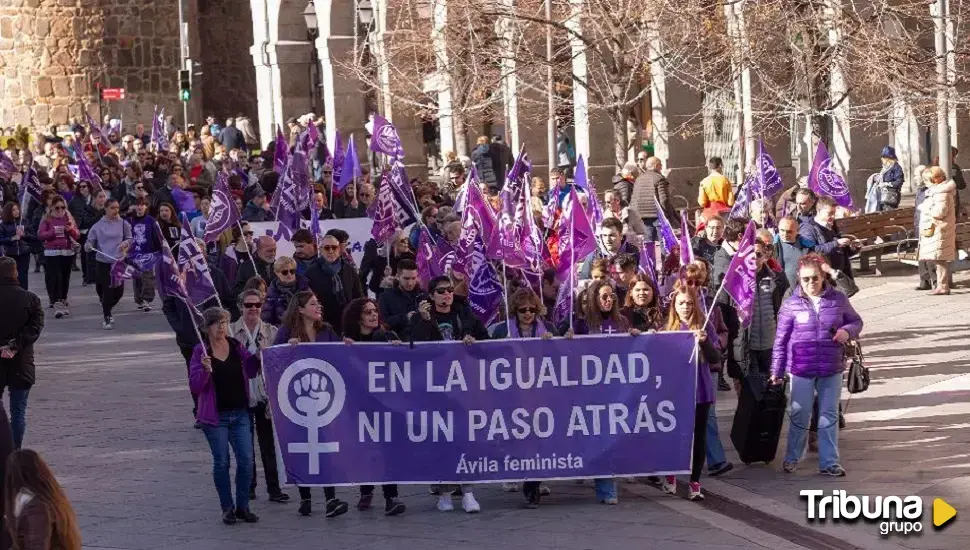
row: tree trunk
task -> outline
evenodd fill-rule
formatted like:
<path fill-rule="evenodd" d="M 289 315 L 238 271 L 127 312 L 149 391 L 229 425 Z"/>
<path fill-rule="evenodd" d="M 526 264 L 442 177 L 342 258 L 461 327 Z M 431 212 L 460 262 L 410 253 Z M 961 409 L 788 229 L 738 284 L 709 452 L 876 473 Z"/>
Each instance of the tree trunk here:
<path fill-rule="evenodd" d="M 453 113 L 453 126 L 455 137 L 455 151 L 460 156 L 468 156 L 469 154 L 464 114 L 456 110 Z"/>
<path fill-rule="evenodd" d="M 610 110 L 609 117 L 613 126 L 614 146 L 614 163 L 618 174 L 626 161 L 629 148 L 629 136 L 627 130 L 627 125 L 628 115 L 625 109 L 621 108 L 615 108 Z"/>

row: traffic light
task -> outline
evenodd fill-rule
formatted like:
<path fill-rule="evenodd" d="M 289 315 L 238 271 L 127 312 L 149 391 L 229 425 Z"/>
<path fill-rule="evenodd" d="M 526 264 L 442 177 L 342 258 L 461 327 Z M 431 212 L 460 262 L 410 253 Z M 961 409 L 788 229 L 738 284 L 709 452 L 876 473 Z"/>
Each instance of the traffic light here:
<path fill-rule="evenodd" d="M 179 70 L 180 86 L 180 100 L 183 102 L 188 102 L 191 97 L 191 78 L 189 70 Z"/>

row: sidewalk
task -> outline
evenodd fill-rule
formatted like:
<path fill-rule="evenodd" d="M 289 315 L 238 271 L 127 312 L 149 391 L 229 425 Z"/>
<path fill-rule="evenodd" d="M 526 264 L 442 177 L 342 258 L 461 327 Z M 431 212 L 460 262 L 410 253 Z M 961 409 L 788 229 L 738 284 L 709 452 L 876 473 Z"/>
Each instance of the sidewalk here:
<path fill-rule="evenodd" d="M 873 380 L 867 392 L 851 396 L 843 391 L 847 428 L 840 432 L 840 451 L 848 476 L 839 480 L 817 475 L 817 455 L 809 454 L 795 474 L 784 474 L 780 468 L 785 448 L 786 424 L 776 460 L 770 465 L 741 465 L 730 441 L 730 428 L 736 403 L 733 393 L 720 392 L 717 407 L 721 436 L 736 469 L 722 478 L 702 480 L 706 490 L 788 521 L 806 525 L 806 500 L 798 496 L 801 489 L 844 489 L 849 495 L 920 496 L 924 498 L 923 535 L 880 537 L 875 524 L 814 524 L 810 528 L 842 539 L 849 545 L 861 548 L 949 549 L 970 548 L 970 519 L 960 518 L 960 513 L 970 514 L 970 339 L 970 293 L 966 272 L 954 277 L 958 287 L 950 297 L 934 297 L 914 290 L 915 275 L 876 279 L 870 276 L 859 279 L 863 290 L 851 300 L 865 322 L 862 342 Z M 932 500 L 940 496 L 957 509 L 959 515 L 939 533 L 932 528 Z"/>

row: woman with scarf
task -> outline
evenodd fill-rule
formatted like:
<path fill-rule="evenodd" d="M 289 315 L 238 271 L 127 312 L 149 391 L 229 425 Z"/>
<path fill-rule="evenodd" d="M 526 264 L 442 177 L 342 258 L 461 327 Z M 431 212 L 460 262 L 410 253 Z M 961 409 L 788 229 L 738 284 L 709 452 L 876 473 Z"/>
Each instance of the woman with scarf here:
<path fill-rule="evenodd" d="M 671 298 L 671 305 L 665 330 L 670 331 L 690 331 L 694 333 L 698 343 L 696 399 L 691 468 L 688 496 L 688 500 L 699 500 L 704 498 L 700 487 L 699 480 L 705 457 L 708 418 L 715 399 L 715 391 L 711 371 L 720 369 L 721 353 L 705 328 L 705 313 L 702 308 L 700 299 L 694 286 L 677 284 Z M 666 476 L 661 483 L 661 489 L 668 494 L 676 494 L 676 476 Z"/>
<path fill-rule="evenodd" d="M 222 520 L 225 524 L 235 524 L 238 520 L 254 524 L 260 518 L 250 511 L 250 487 L 253 470 L 253 447 L 249 409 L 249 381 L 257 376 L 259 368 L 259 356 L 252 355 L 247 348 L 229 334 L 229 313 L 218 307 L 211 307 L 203 313 L 203 340 L 195 346 L 190 362 L 190 390 L 198 396 L 197 419 L 209 444 L 213 459 L 213 476 L 223 513 Z M 236 491 L 234 503 L 230 477 L 230 447 L 235 457 L 237 467 L 235 479 Z"/>
<path fill-rule="evenodd" d="M 499 339 L 540 338 L 544 340 L 550 339 L 556 335 L 552 324 L 544 320 L 545 310 L 541 300 L 531 289 L 525 287 L 517 289 L 509 299 L 509 307 L 514 317 L 493 327 L 491 339 Z M 538 508 L 541 496 L 551 494 L 548 486 L 537 481 L 527 481 L 522 486 L 527 508 Z M 517 492 L 517 483 L 503 483 L 503 489 L 509 492 Z"/>
<path fill-rule="evenodd" d="M 275 448 L 275 441 L 268 400 L 262 372 L 249 381 L 249 393 L 248 406 L 251 418 L 251 437 L 258 439 L 261 457 L 270 502 L 287 503 L 291 498 L 280 489 Z M 262 348 L 272 345 L 277 335 L 277 328 L 260 320 L 260 313 L 263 302 L 263 293 L 253 290 L 243 291 L 238 301 L 242 316 L 234 323 L 230 325 L 230 335 L 243 344 L 250 353 L 258 356 Z M 253 475 L 250 487 L 250 501 L 256 498 L 257 479 L 254 458 L 253 463 Z"/>
<path fill-rule="evenodd" d="M 279 326 L 292 298 L 297 292 L 304 291 L 309 289 L 307 281 L 302 275 L 297 274 L 297 263 L 292 257 L 284 256 L 276 259 L 274 266 L 275 278 L 269 283 L 262 308 L 261 317 L 262 321 L 274 326 Z"/>
<path fill-rule="evenodd" d="M 329 324 L 324 321 L 324 316 L 321 305 L 316 296 L 310 291 L 301 291 L 296 293 L 291 300 L 282 320 L 282 324 L 272 345 L 288 343 L 293 345 L 310 342 L 338 342 L 340 339 Z M 328 486 L 323 488 L 326 500 L 325 517 L 334 517 L 347 513 L 348 505 L 336 497 L 335 487 Z M 298 511 L 300 515 L 308 516 L 312 513 L 311 494 L 309 487 L 298 487 L 301 500 Z"/>
<path fill-rule="evenodd" d="M 587 297 L 584 307 L 583 318 L 575 321 L 574 328 L 566 332 L 566 337 L 571 338 L 576 335 L 606 334 L 610 335 L 629 332 L 633 336 L 639 336 L 641 331 L 635 328 L 631 328 L 627 319 L 620 314 L 617 296 L 609 280 L 599 280 L 593 282 L 585 293 Z M 599 502 L 609 505 L 618 505 L 617 489 L 613 478 L 596 478 L 594 484 L 596 497 Z"/>
<path fill-rule="evenodd" d="M 44 214 L 39 226 L 37 236 L 44 246 L 45 272 L 45 280 L 50 304 L 55 310 L 55 318 L 61 318 L 70 314 L 67 303 L 71 273 L 75 251 L 74 246 L 80 235 L 76 222 L 67 210 L 66 200 L 56 194 L 51 200 L 50 205 Z"/>
<path fill-rule="evenodd" d="M 386 331 L 381 326 L 378 302 L 370 298 L 360 298 L 354 300 L 348 305 L 343 314 L 344 342 L 349 345 L 358 342 L 387 342 L 398 345 L 402 343 L 393 331 Z M 394 484 L 386 484 L 381 486 L 385 502 L 384 513 L 388 516 L 396 516 L 405 512 L 407 506 L 398 499 L 398 486 Z M 374 490 L 374 485 L 365 485 L 360 488 L 361 493 L 357 506 L 358 511 L 365 511 L 370 509 Z"/>

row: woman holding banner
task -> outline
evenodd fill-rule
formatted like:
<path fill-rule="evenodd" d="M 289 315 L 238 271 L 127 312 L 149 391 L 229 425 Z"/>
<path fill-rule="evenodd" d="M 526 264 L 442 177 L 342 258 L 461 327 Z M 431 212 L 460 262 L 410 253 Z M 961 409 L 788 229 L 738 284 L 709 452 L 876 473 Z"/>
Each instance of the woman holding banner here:
<path fill-rule="evenodd" d="M 358 342 L 389 342 L 393 344 L 402 344 L 393 331 L 385 331 L 381 326 L 378 303 L 374 299 L 368 298 L 358 298 L 349 303 L 343 314 L 344 342 L 349 345 Z M 385 502 L 385 516 L 395 516 L 404 513 L 406 509 L 405 504 L 398 499 L 398 484 L 386 484 L 381 486 Z M 374 485 L 365 485 L 360 488 L 361 494 L 357 506 L 358 510 L 365 511 L 370 509 L 374 490 Z"/>
<path fill-rule="evenodd" d="M 294 345 L 301 343 L 316 342 L 337 342 L 341 339 L 324 320 L 322 308 L 316 296 L 310 291 L 300 291 L 295 294 L 291 300 L 282 320 L 282 324 L 273 343 L 275 345 L 286 343 Z M 336 497 L 335 487 L 328 486 L 323 489 L 327 501 L 325 511 L 326 517 L 334 517 L 347 513 L 348 505 Z M 309 516 L 312 512 L 310 487 L 298 487 L 301 501 L 298 511 L 300 515 Z"/>
<path fill-rule="evenodd" d="M 826 260 L 813 252 L 799 259 L 799 286 L 783 303 L 778 313 L 771 367 L 771 382 L 779 385 L 786 373 L 790 374 L 791 386 L 789 436 L 783 468 L 786 473 L 793 473 L 804 451 L 806 431 L 811 419 L 813 401 L 817 391 L 819 409 L 818 432 L 819 460 L 819 473 L 837 478 L 845 476 L 845 471 L 839 463 L 838 438 L 838 409 L 842 387 L 842 372 L 845 368 L 844 345 L 851 339 L 858 338 L 864 325 L 862 319 L 852 306 L 847 296 L 833 287 L 826 278 L 822 267 Z"/>
<path fill-rule="evenodd" d="M 269 413 L 269 404 L 262 373 L 249 381 L 249 411 L 251 415 L 251 437 L 254 433 L 260 445 L 260 457 L 262 462 L 270 501 L 284 503 L 290 500 L 289 496 L 280 489 L 273 428 Z M 259 354 L 261 349 L 272 344 L 277 336 L 277 327 L 261 322 L 260 313 L 264 294 L 256 290 L 248 290 L 243 292 L 238 301 L 239 307 L 243 312 L 241 317 L 230 326 L 230 334 L 245 346 L 251 354 Z M 255 499 L 257 483 L 254 457 L 252 482 L 250 486 L 250 500 Z"/>
<path fill-rule="evenodd" d="M 494 326 L 492 330 L 491 339 L 541 338 L 545 340 L 550 339 L 556 335 L 552 324 L 544 320 L 545 310 L 541 300 L 531 289 L 523 287 L 515 291 L 509 299 L 509 308 L 515 317 Z M 540 497 L 551 493 L 548 486 L 537 481 L 528 481 L 523 484 L 522 488 L 526 501 L 526 508 L 538 508 Z M 503 483 L 503 489 L 509 492 L 517 492 L 517 483 Z"/>
<path fill-rule="evenodd" d="M 690 479 L 688 493 L 688 500 L 703 500 L 699 480 L 705 460 L 707 427 L 710 411 L 715 399 L 714 383 L 710 372 L 720 368 L 721 354 L 716 345 L 708 336 L 708 332 L 705 328 L 705 313 L 701 306 L 701 302 L 694 286 L 678 284 L 671 296 L 671 306 L 665 330 L 670 331 L 690 331 L 695 333 L 698 344 L 696 403 Z M 668 494 L 676 494 L 676 476 L 667 476 L 661 482 L 661 489 Z"/>
<path fill-rule="evenodd" d="M 239 520 L 254 524 L 259 519 L 249 508 L 250 485 L 253 472 L 253 448 L 250 415 L 248 410 L 249 392 L 249 380 L 256 377 L 259 369 L 259 357 L 253 355 L 237 340 L 229 336 L 229 313 L 218 307 L 211 307 L 204 312 L 202 341 L 195 346 L 190 363 L 189 381 L 192 392 L 198 395 L 197 421 L 201 424 L 213 457 L 213 477 L 223 512 L 222 521 L 227 524 L 234 524 Z M 234 454 L 237 466 L 235 480 L 236 488 L 235 507 L 230 480 L 230 446 Z"/>
<path fill-rule="evenodd" d="M 610 335 L 627 332 L 634 336 L 638 336 L 642 332 L 638 329 L 631 328 L 628 320 L 619 311 L 617 296 L 609 280 L 595 280 L 585 292 L 587 297 L 584 307 L 583 317 L 576 320 L 574 326 L 566 332 L 566 337 L 572 339 L 573 335 L 606 334 Z M 596 478 L 594 484 L 596 497 L 599 502 L 609 505 L 618 505 L 617 489 L 613 478 Z"/>

